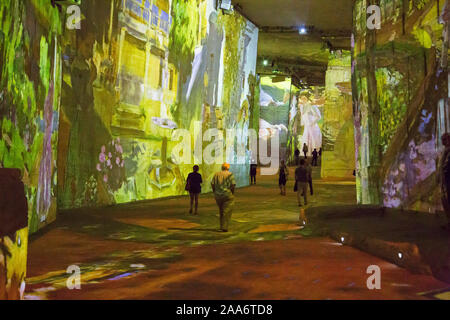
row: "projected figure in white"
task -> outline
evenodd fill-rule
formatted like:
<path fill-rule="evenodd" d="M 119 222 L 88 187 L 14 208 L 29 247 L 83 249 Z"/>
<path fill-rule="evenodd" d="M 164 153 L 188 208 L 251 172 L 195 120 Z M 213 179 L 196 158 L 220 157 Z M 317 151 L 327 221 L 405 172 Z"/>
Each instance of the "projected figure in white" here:
<path fill-rule="evenodd" d="M 317 105 L 312 105 L 306 96 L 302 96 L 299 102 L 300 106 L 301 120 L 301 124 L 304 128 L 303 135 L 299 145 L 302 146 L 305 142 L 308 147 L 308 155 L 310 156 L 315 148 L 318 150 L 322 147 L 322 134 L 320 128 L 318 124 L 322 117 L 319 109 Z"/>

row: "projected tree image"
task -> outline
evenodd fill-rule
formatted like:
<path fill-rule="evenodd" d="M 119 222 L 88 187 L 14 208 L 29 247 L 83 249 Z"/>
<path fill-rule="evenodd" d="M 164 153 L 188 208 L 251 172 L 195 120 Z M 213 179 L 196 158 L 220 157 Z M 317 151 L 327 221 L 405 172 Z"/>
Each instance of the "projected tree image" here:
<path fill-rule="evenodd" d="M 356 133 L 358 199 L 362 203 L 374 203 L 392 207 L 403 207 L 425 211 L 432 211 L 441 209 L 439 190 L 436 180 L 436 162 L 441 150 L 440 136 L 449 124 L 443 111 L 447 95 L 447 52 L 443 51 L 444 31 L 443 16 L 439 17 L 445 8 L 445 1 L 435 1 L 425 0 L 404 2 L 384 1 L 380 3 L 382 11 L 382 27 L 375 40 L 371 31 L 367 30 L 364 12 L 367 1 L 357 1 L 354 12 L 353 84 L 354 113 Z"/>
<path fill-rule="evenodd" d="M 171 140 L 175 129 L 188 129 L 193 135 L 196 122 L 203 123 L 203 133 L 209 128 L 242 130 L 238 141 L 247 149 L 245 163 L 232 166 L 239 186 L 248 184 L 249 156 L 247 136 L 253 104 L 258 29 L 236 12 L 229 15 L 215 9 L 213 0 L 178 1 L 164 0 L 147 0 L 81 1 L 80 6 L 83 17 L 80 30 L 66 28 L 60 12 L 65 10 L 64 5 L 53 6 L 49 1 L 28 0 L 20 3 L 8 0 L 1 3 L 2 41 L 2 98 L 1 125 L 3 138 L 0 143 L 0 160 L 3 167 L 20 168 L 26 185 L 29 204 L 30 231 L 33 232 L 55 218 L 57 191 L 59 209 L 119 203 L 184 194 L 185 180 L 194 163 L 176 164 L 172 158 L 172 150 L 180 142 Z M 199 163 L 206 180 L 221 166 Z M 28 15 L 34 23 L 34 29 L 21 20 Z M 200 136 L 200 143 L 203 150 L 207 144 Z M 205 185 L 204 192 L 209 191 L 209 185 Z M 45 19 L 33 19 L 40 15 Z M 36 69 L 40 72 L 27 72 Z"/>

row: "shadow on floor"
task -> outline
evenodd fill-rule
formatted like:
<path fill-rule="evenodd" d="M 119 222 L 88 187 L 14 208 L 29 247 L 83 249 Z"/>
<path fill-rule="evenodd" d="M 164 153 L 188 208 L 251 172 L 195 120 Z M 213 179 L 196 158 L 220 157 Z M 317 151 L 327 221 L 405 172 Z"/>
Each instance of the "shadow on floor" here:
<path fill-rule="evenodd" d="M 326 206 L 307 209 L 307 216 L 315 233 L 331 236 L 339 241 L 342 237 L 346 243 L 383 258 L 418 273 L 432 274 L 437 278 L 450 284 L 450 233 L 442 227 L 445 221 L 438 215 L 413 211 L 408 211 L 372 206 L 351 206 L 331 207 Z"/>

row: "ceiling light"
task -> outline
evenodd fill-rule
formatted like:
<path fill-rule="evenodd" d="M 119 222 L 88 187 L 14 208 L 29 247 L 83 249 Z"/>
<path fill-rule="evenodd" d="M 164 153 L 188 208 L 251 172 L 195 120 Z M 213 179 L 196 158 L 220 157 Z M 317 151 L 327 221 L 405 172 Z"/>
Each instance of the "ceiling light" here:
<path fill-rule="evenodd" d="M 221 0 L 220 3 L 219 8 L 225 10 L 231 10 L 232 5 L 231 0 Z"/>

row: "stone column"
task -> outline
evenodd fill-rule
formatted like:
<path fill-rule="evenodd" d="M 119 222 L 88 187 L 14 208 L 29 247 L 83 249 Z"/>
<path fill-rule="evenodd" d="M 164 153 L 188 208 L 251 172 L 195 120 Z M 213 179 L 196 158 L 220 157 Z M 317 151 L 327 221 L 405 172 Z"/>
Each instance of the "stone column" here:
<path fill-rule="evenodd" d="M 0 300 L 13 300 L 22 299 L 25 286 L 26 269 L 27 259 L 28 225 L 28 211 L 27 200 L 25 196 L 24 186 L 21 180 L 21 173 L 19 169 L 6 169 L 2 168 L 0 171 L 0 192 L 2 195 L 0 198 Z"/>

